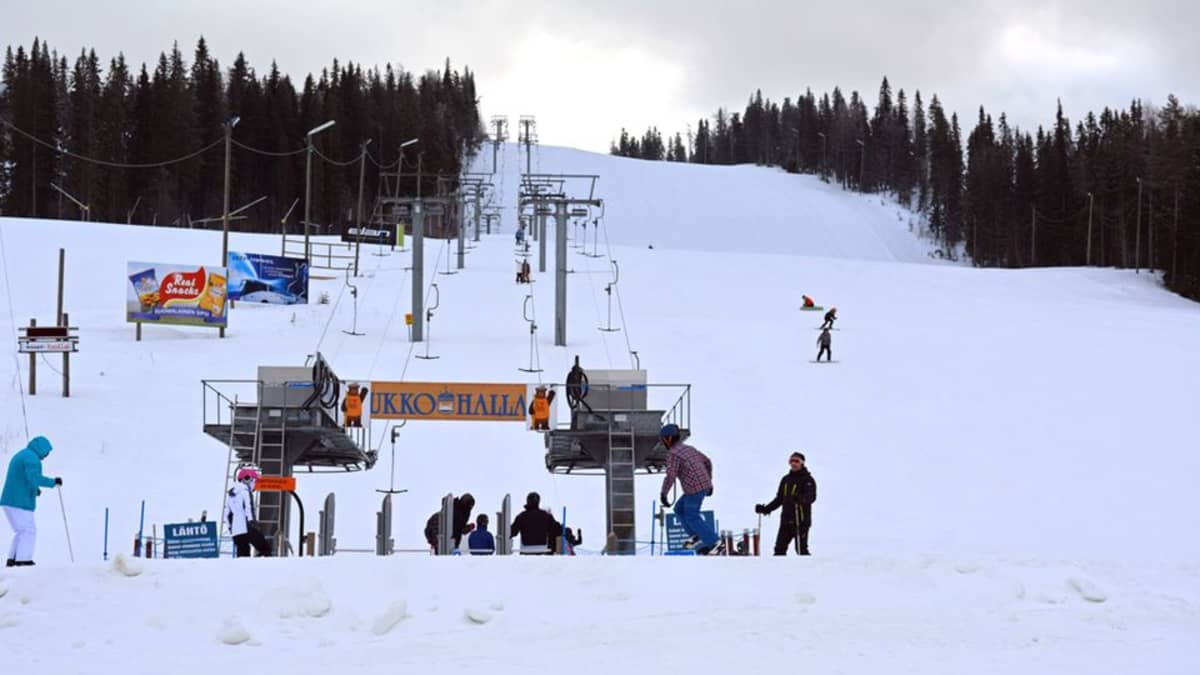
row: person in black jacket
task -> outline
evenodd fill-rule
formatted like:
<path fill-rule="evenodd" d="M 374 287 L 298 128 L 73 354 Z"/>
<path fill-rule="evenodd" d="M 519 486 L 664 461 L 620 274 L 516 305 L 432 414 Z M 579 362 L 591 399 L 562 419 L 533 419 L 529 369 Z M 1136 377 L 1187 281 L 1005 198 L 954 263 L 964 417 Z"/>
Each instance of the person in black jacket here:
<path fill-rule="evenodd" d="M 755 505 L 755 511 L 759 514 L 769 514 L 776 509 L 782 507 L 782 515 L 774 551 L 776 556 L 785 556 L 789 545 L 795 538 L 798 542 L 799 555 L 810 555 L 808 544 L 808 536 L 812 521 L 812 506 L 816 499 L 817 489 L 815 480 L 805 465 L 805 456 L 799 452 L 793 452 L 789 459 L 790 472 L 781 479 L 776 497 L 769 503 Z"/>
<path fill-rule="evenodd" d="M 555 542 L 562 534 L 562 525 L 556 521 L 550 513 L 540 509 L 540 495 L 536 492 L 530 492 L 527 497 L 524 511 L 517 516 L 512 524 L 510 534 L 513 537 L 521 536 L 521 548 L 519 552 L 523 555 L 553 555 Z"/>
<path fill-rule="evenodd" d="M 470 521 L 471 511 L 476 503 L 471 493 L 466 493 L 454 499 L 453 548 L 458 549 L 463 535 L 472 531 L 475 527 Z M 424 532 L 427 541 L 433 550 L 434 554 L 437 554 L 439 529 L 439 521 L 442 510 L 438 510 L 428 519 Z"/>

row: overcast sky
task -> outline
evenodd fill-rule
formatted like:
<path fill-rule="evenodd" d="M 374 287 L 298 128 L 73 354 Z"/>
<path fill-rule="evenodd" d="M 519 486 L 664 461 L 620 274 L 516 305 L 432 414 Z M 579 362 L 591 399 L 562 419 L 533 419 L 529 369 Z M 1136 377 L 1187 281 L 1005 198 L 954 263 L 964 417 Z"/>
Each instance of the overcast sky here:
<path fill-rule="evenodd" d="M 1026 128 L 1051 122 L 1057 97 L 1073 122 L 1089 109 L 1126 105 L 1135 97 L 1160 105 L 1169 92 L 1192 104 L 1200 103 L 1200 3 L 1196 0 L 1145 0 L 1116 3 L 1075 0 L 872 1 L 807 3 L 794 0 L 743 0 L 736 2 L 657 0 L 535 0 L 510 2 L 445 0 L 267 0 L 55 1 L 0 0 L 0 44 L 29 44 L 36 35 L 73 58 L 83 46 L 94 47 L 105 62 L 120 50 L 132 62 L 152 61 L 175 40 L 188 56 L 202 33 L 224 68 L 241 49 L 261 76 L 273 59 L 300 84 L 304 73 L 319 71 L 336 57 L 369 65 L 391 62 L 415 71 L 439 67 L 447 57 L 476 71 L 484 117 L 507 114 L 513 125 L 520 114 L 536 115 L 541 142 L 603 151 L 623 126 L 639 133 L 653 123 L 665 133 L 685 129 L 720 106 L 741 110 L 755 87 L 777 102 L 810 86 L 818 94 L 835 86 L 860 91 L 873 106 L 881 77 L 886 74 L 895 88 L 934 94 L 969 127 L 980 104 Z"/>

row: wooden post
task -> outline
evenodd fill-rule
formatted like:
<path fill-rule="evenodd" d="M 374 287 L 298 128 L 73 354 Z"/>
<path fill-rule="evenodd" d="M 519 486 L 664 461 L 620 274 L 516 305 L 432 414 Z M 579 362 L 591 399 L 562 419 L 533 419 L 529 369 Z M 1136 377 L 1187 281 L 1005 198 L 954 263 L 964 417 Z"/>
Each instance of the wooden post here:
<path fill-rule="evenodd" d="M 1036 206 L 1033 206 L 1031 210 L 1031 255 L 1030 266 L 1036 266 Z"/>
<path fill-rule="evenodd" d="M 64 398 L 69 398 L 70 394 L 70 352 L 63 352 L 63 369 L 62 373 L 63 379 L 62 390 Z M 69 324 L 69 318 L 68 313 L 61 313 L 62 321 L 61 325 L 66 328 Z"/>
<path fill-rule="evenodd" d="M 29 393 L 31 396 L 36 395 L 36 353 L 30 353 L 29 356 L 30 361 L 29 376 Z M 31 318 L 29 326 L 32 328 L 37 326 L 36 319 Z"/>
<path fill-rule="evenodd" d="M 136 330 L 136 341 L 142 341 L 142 322 L 135 322 Z"/>
<path fill-rule="evenodd" d="M 65 250 L 60 247 L 59 252 L 58 281 L 57 310 L 56 315 L 57 325 L 64 326 L 63 313 L 64 281 L 65 255 Z"/>
<path fill-rule="evenodd" d="M 305 543 L 306 555 L 309 557 L 314 557 L 315 555 L 316 533 L 310 532 L 305 535 Z"/>

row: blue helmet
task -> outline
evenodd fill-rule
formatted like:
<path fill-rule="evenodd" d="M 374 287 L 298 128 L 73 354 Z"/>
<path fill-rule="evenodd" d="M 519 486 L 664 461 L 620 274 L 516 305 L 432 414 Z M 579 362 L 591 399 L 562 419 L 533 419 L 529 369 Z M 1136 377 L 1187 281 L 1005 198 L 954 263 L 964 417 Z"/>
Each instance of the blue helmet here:
<path fill-rule="evenodd" d="M 670 423 L 663 426 L 660 431 L 660 439 L 673 438 L 678 438 L 680 435 L 680 429 L 676 424 Z"/>

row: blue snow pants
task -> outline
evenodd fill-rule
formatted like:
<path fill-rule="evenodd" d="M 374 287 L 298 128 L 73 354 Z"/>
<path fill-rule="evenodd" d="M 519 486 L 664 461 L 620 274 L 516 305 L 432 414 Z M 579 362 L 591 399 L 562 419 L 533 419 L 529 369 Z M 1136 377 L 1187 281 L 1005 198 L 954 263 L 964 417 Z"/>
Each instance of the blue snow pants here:
<path fill-rule="evenodd" d="M 674 507 L 674 511 L 682 526 L 688 534 L 699 538 L 701 543 L 699 548 L 710 548 L 718 543 L 719 537 L 715 530 L 711 528 L 701 515 L 701 505 L 706 495 L 705 492 L 698 492 L 690 495 L 685 495 L 678 498 Z"/>

